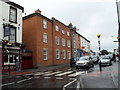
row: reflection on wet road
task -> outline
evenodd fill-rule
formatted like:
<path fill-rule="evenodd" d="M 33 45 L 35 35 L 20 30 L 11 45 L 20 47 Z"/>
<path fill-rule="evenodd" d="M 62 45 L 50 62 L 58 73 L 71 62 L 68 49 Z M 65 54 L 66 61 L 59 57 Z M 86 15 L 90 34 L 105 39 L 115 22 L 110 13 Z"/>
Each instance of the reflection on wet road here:
<path fill-rule="evenodd" d="M 75 67 L 71 69 L 72 68 L 66 67 L 64 68 L 63 68 L 56 70 L 47 71 L 41 72 L 39 71 L 34 73 L 33 76 L 33 77 L 29 77 L 28 79 L 30 78 L 30 80 L 25 79 L 24 78 L 16 81 L 15 78 L 10 82 L 13 84 L 5 85 L 5 81 L 3 82 L 4 84 L 3 83 L 3 88 L 16 88 L 14 87 L 21 88 L 64 88 L 62 87 L 69 88 L 79 88 L 80 82 L 78 78 L 79 78 L 80 74 L 86 74 L 90 72 L 93 72 L 94 70 L 94 68 L 84 69 L 85 68 L 81 69 L 77 69 L 76 71 Z"/>

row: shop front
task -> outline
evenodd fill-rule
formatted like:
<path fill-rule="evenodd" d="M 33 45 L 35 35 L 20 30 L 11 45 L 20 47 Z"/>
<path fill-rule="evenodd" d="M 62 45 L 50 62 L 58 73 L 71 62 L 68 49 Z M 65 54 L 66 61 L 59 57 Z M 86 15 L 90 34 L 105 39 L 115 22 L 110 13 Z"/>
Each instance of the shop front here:
<path fill-rule="evenodd" d="M 18 59 L 21 63 L 22 59 L 21 56 L 22 58 L 22 51 L 20 46 L 5 46 L 3 50 L 2 48 L 2 72 L 7 72 L 14 71 L 16 68 L 15 59 L 18 58 Z"/>

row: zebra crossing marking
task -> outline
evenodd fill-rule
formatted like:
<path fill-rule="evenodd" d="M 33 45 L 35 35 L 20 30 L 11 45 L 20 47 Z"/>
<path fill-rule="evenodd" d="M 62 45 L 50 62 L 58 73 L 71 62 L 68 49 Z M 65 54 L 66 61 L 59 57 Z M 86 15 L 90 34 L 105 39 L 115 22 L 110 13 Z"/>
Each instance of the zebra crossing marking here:
<path fill-rule="evenodd" d="M 52 78 L 50 77 L 43 77 L 46 79 Z"/>
<path fill-rule="evenodd" d="M 45 76 L 49 76 L 60 73 L 63 71 L 58 71 L 56 72 L 50 73 L 43 75 Z"/>
<path fill-rule="evenodd" d="M 70 77 L 74 77 L 80 74 L 84 73 L 84 71 L 80 72 L 82 71 L 78 72 L 68 75 Z"/>
<path fill-rule="evenodd" d="M 64 78 L 58 77 L 55 78 L 59 80 L 63 79 Z"/>
<path fill-rule="evenodd" d="M 37 73 L 33 75 L 38 76 L 45 74 L 50 73 L 53 71 L 48 71 L 46 72 L 37 72 Z"/>
<path fill-rule="evenodd" d="M 66 71 L 68 72 L 64 72 L 60 74 L 54 75 L 57 76 L 61 76 L 72 73 L 74 71 Z"/>

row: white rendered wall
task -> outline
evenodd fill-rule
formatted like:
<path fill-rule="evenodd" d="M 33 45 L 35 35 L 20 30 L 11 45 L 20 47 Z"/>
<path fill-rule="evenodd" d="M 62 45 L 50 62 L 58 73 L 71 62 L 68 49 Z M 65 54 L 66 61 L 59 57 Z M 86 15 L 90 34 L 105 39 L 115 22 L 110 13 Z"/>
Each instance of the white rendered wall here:
<path fill-rule="evenodd" d="M 21 43 L 22 43 L 22 10 L 21 10 L 17 8 L 17 23 L 13 23 L 9 22 L 9 13 L 10 5 L 2 1 L 0 1 L 0 39 L 3 39 L 4 31 L 3 27 L 3 23 L 10 23 L 8 24 L 12 25 L 16 27 L 17 36 L 16 34 L 16 42 Z M 4 18 L 5 21 L 3 21 Z M 4 38 L 7 39 L 7 37 Z M 18 29 L 19 26 L 19 31 Z M 14 7 L 13 5 L 12 7 Z M 16 7 L 15 6 L 15 8 L 16 8 Z"/>

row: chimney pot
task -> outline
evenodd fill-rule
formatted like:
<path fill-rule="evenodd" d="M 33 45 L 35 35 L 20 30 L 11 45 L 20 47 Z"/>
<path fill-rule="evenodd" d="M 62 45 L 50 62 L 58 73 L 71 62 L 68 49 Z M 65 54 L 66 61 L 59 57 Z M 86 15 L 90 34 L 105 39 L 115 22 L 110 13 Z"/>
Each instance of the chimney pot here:
<path fill-rule="evenodd" d="M 41 15 L 41 11 L 38 9 L 34 12 L 36 13 L 40 13 Z"/>

